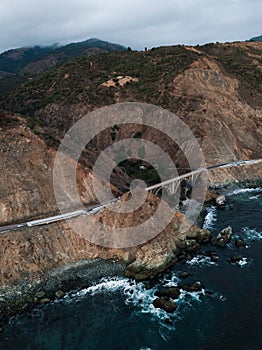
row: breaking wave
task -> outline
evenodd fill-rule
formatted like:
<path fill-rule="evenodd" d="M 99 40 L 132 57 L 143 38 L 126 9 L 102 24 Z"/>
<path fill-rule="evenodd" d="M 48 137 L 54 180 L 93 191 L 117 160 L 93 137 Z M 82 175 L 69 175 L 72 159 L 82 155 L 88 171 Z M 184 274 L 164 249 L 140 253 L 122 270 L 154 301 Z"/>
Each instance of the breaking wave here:
<path fill-rule="evenodd" d="M 259 232 L 254 229 L 251 229 L 247 227 L 246 227 L 242 229 L 244 239 L 249 241 L 253 241 L 260 240 L 262 239 L 262 232 Z"/>
<path fill-rule="evenodd" d="M 217 265 L 216 263 L 212 261 L 210 257 L 202 255 L 197 255 L 192 259 L 187 261 L 187 264 L 191 266 L 201 266 L 199 267 L 204 266 L 212 266 Z"/>
<path fill-rule="evenodd" d="M 217 210 L 215 206 L 212 206 L 207 208 L 207 213 L 204 220 L 203 227 L 204 229 L 209 230 L 213 228 L 215 223 L 217 220 Z"/>
<path fill-rule="evenodd" d="M 232 196 L 241 194 L 250 193 L 257 193 L 258 195 L 262 193 L 262 188 L 258 187 L 259 188 L 240 188 L 236 189 L 231 192 L 227 193 L 226 196 Z"/>

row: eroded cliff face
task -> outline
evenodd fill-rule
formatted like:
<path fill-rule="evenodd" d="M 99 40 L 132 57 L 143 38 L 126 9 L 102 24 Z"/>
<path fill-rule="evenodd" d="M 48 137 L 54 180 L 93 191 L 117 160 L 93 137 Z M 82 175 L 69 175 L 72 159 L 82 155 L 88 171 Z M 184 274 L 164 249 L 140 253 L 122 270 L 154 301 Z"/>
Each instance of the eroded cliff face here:
<path fill-rule="evenodd" d="M 126 265 L 126 274 L 137 279 L 143 279 L 151 277 L 164 270 L 174 262 L 181 247 L 185 252 L 185 247 L 196 248 L 200 242 L 209 238 L 209 231 L 201 230 L 194 225 L 184 232 L 181 231 L 181 225 L 185 219 L 183 214 L 176 212 L 171 221 L 162 232 L 149 240 L 138 246 L 127 248 L 109 248 L 90 243 L 84 236 L 74 232 L 70 224 L 79 219 L 72 219 L 71 221 L 51 224 L 47 226 L 29 228 L 20 231 L 5 233 L 0 236 L 0 285 L 7 285 L 27 279 L 38 278 L 54 268 L 85 259 L 95 258 L 110 259 L 117 259 Z M 137 225 L 137 237 L 151 234 L 138 226 L 154 213 L 159 204 L 159 199 L 149 194 L 147 199 L 139 211 L 127 215 L 115 214 L 112 210 L 118 209 L 113 207 L 102 210 L 87 220 L 79 220 L 77 225 L 85 225 L 85 229 L 88 234 L 101 235 L 97 226 L 97 222 L 116 228 L 127 227 Z M 105 236 L 104 240 L 107 245 L 114 244 L 111 237 Z M 170 210 L 167 204 L 164 210 Z M 129 198 L 124 197 L 123 202 Z M 115 205 L 120 206 L 122 202 Z"/>
<path fill-rule="evenodd" d="M 53 171 L 54 161 L 56 154 L 56 149 L 47 145 L 47 144 L 39 135 L 39 130 L 30 128 L 26 120 L 20 116 L 11 115 L 3 112 L 1 116 L 2 127 L 0 129 L 0 164 L 1 168 L 0 189 L 1 193 L 0 200 L 0 219 L 1 225 L 11 222 L 19 222 L 31 218 L 41 217 L 54 214 L 58 212 L 56 201 L 53 189 Z M 95 200 L 89 179 L 92 174 L 83 167 L 78 169 L 78 179 L 81 184 L 80 190 L 83 202 L 89 203 Z M 68 162 L 72 161 L 68 158 Z M 61 173 L 61 181 L 63 176 Z"/>
<path fill-rule="evenodd" d="M 170 61 L 165 69 L 165 56 L 160 52 L 138 53 L 138 62 L 141 58 L 145 68 L 155 62 L 161 64 L 160 75 L 151 77 L 145 82 L 139 77 L 139 81 L 120 86 L 111 87 L 103 86 L 99 74 L 103 71 L 105 82 L 112 78 L 113 74 L 120 75 L 117 64 L 110 62 L 110 71 L 103 67 L 99 69 L 99 59 L 92 67 L 84 62 L 85 75 L 77 75 L 78 79 L 85 78 L 89 73 L 88 84 L 84 81 L 84 95 L 78 94 L 74 101 L 66 99 L 46 104 L 42 109 L 39 98 L 44 99 L 46 91 L 34 88 L 34 99 L 41 107 L 34 109 L 33 118 L 1 112 L 0 137 L 0 161 L 1 167 L 0 190 L 0 219 L 1 225 L 15 221 L 25 221 L 31 217 L 44 217 L 58 212 L 52 184 L 52 171 L 57 148 L 67 128 L 87 113 L 105 104 L 128 101 L 149 102 L 163 107 L 176 114 L 190 127 L 201 146 L 208 166 L 240 159 L 248 159 L 261 158 L 262 120 L 260 101 L 261 95 L 260 90 L 249 90 L 249 86 L 225 69 L 220 58 L 199 48 L 183 48 L 192 55 L 185 66 L 174 73 L 171 66 L 176 65 L 178 58 L 168 51 L 164 53 Z M 134 248 L 122 249 L 107 248 L 93 244 L 87 239 L 75 233 L 68 223 L 63 222 L 0 235 L 0 284 L 15 282 L 26 277 L 39 276 L 56 267 L 88 258 L 118 259 L 126 264 L 128 275 L 140 279 L 152 276 L 168 267 L 175 260 L 180 249 L 198 245 L 206 233 L 193 226 L 188 232 L 182 234 L 179 227 L 183 218 L 182 214 L 176 213 L 171 222 L 159 235 Z M 153 129 L 149 130 L 132 125 L 128 128 L 109 130 L 95 138 L 92 148 L 87 150 L 77 170 L 78 190 L 82 200 L 87 206 L 96 200 L 91 183 L 92 177 L 92 167 L 100 151 L 113 143 L 112 132 L 116 141 L 140 134 L 141 138 L 152 140 L 169 153 L 174 162 L 187 166 L 180 154 L 176 145 Z M 151 195 L 139 212 L 122 215 L 113 215 L 109 208 L 96 214 L 93 221 L 85 223 L 86 229 L 91 235 L 97 233 L 96 222 L 105 223 L 112 227 L 127 227 L 144 222 L 156 209 L 159 200 Z M 209 171 L 210 184 L 250 178 L 261 178 L 262 168 L 258 165 Z M 112 188 L 119 196 L 127 187 L 129 179 L 120 169 L 116 169 L 113 178 Z M 72 72 L 68 72 L 70 65 L 63 68 L 54 81 L 48 80 L 52 87 L 48 87 L 48 99 L 56 85 L 63 86 L 68 92 L 66 73 L 73 77 Z M 256 69 L 261 67 L 261 61 L 255 52 L 247 51 Z M 9 108 L 13 103 L 17 106 L 24 95 L 18 95 L 9 101 Z M 94 101 L 91 98 L 96 86 L 102 100 Z M 32 90 L 27 84 L 24 89 L 25 95 Z M 135 71 L 129 72 L 127 67 L 126 75 L 137 76 Z M 242 98 L 249 91 L 254 97 Z M 143 89 L 148 82 L 150 86 L 149 92 Z M 150 72 L 155 74 L 158 70 L 156 65 Z M 129 60 L 131 56 L 123 55 L 122 60 Z M 261 43 L 253 49 L 261 50 Z M 231 45 L 234 51 L 240 47 Z M 61 168 L 61 179 L 65 176 Z M 26 106 L 32 101 L 29 97 Z M 75 86 L 71 85 L 74 93 Z M 253 50 L 252 42 L 249 46 Z"/>
<path fill-rule="evenodd" d="M 19 222 L 27 220 L 31 218 L 40 218 L 57 214 L 60 212 L 57 203 L 53 187 L 53 174 L 54 164 L 60 139 L 59 134 L 54 133 L 52 129 L 36 123 L 35 121 L 29 120 L 19 115 L 11 114 L 0 110 L 0 166 L 1 170 L 0 185 L 0 221 L 1 225 L 8 223 Z M 57 167 L 56 171 L 58 179 L 58 185 L 63 184 L 67 178 L 67 187 L 74 186 L 74 179 L 68 181 L 67 169 L 76 166 L 76 178 L 79 197 L 84 205 L 91 205 L 97 202 L 96 196 L 93 189 L 93 178 L 92 167 L 99 154 L 98 150 L 94 150 L 88 149 L 83 157 L 84 161 L 77 163 L 68 157 L 65 158 L 66 167 Z M 122 173 L 120 169 L 116 168 L 112 182 L 119 184 L 120 189 L 111 184 L 111 188 L 116 194 L 120 194 L 121 185 L 124 186 L 128 180 L 128 176 Z M 64 210 L 70 210 L 74 209 L 74 202 L 71 197 L 71 191 L 64 188 L 66 196 L 68 197 L 68 202 L 63 205 Z M 103 186 L 107 186 L 107 182 L 103 180 L 97 183 Z"/>
<path fill-rule="evenodd" d="M 141 208 L 137 211 L 125 214 L 115 214 L 110 207 L 92 216 L 92 220 L 79 220 L 78 225 L 84 226 L 88 237 L 77 234 L 70 225 L 70 221 L 53 224 L 47 226 L 27 228 L 20 231 L 4 233 L 0 235 L 0 285 L 6 285 L 28 279 L 37 278 L 43 276 L 52 269 L 85 259 L 101 258 L 106 259 L 117 259 L 127 265 L 127 274 L 138 279 L 148 278 L 167 268 L 176 258 L 178 241 L 185 239 L 186 233 L 181 234 L 179 229 L 183 218 L 182 214 L 176 213 L 170 223 L 156 237 L 151 237 L 151 232 L 146 233 L 144 229 L 139 229 L 139 225 L 152 216 L 158 208 L 159 199 L 150 194 Z M 33 130 L 23 117 L 2 112 L 0 136 L 1 148 L 1 168 L 2 172 L 0 182 L 1 193 L 0 202 L 0 216 L 1 225 L 16 222 L 23 222 L 33 218 L 40 218 L 54 215 L 59 213 L 53 189 L 53 168 L 56 151 L 54 144 L 50 145 L 40 132 L 47 133 L 43 126 L 35 125 Z M 114 228 L 138 226 L 137 236 L 145 236 L 144 242 L 132 248 L 110 248 L 116 244 L 111 241 L 111 237 L 105 236 L 100 245 L 90 243 L 93 237 L 104 233 L 97 226 L 98 222 Z M 89 168 L 91 162 L 78 167 L 77 177 L 79 194 L 83 202 L 90 205 L 95 201 L 92 185 L 92 173 Z M 122 201 L 117 204 L 118 207 L 130 199 L 128 194 L 122 197 Z M 194 226 L 188 231 L 196 235 L 200 230 Z M 61 172 L 61 180 L 67 175 Z M 166 204 L 164 211 L 170 210 Z M 118 190 L 112 185 L 112 190 Z"/>
<path fill-rule="evenodd" d="M 241 99 L 239 92 L 239 81 L 225 74 L 220 66 L 215 61 L 213 57 L 202 57 L 191 65 L 191 67 L 182 74 L 176 77 L 173 82 L 171 95 L 185 97 L 185 103 L 177 110 L 177 114 L 190 126 L 199 141 L 208 165 L 219 164 L 240 159 L 256 159 L 261 157 L 262 151 L 261 138 L 262 140 L 262 111 L 260 107 L 251 106 Z M 257 165 L 240 168 L 232 168 L 210 172 L 210 182 L 211 184 L 248 178 L 259 178 L 262 174 L 262 169 L 261 165 Z M 195 107 L 191 102 L 197 100 Z"/>

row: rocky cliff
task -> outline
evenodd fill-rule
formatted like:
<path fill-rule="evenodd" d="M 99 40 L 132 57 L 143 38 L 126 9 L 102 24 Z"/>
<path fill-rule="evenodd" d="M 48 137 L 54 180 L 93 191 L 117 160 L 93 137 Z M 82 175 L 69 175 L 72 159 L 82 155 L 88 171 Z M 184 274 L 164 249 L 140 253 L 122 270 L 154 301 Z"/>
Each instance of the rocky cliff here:
<path fill-rule="evenodd" d="M 188 254 L 198 248 L 200 243 L 208 241 L 210 233 L 195 226 L 191 227 L 181 234 L 180 226 L 184 219 L 184 215 L 177 212 L 171 221 L 161 233 L 152 238 L 147 242 L 131 248 L 109 248 L 95 245 L 72 230 L 71 224 L 74 219 L 64 222 L 52 224 L 46 226 L 29 228 L 18 231 L 1 234 L 0 239 L 0 286 L 18 283 L 24 279 L 29 281 L 43 276 L 52 269 L 82 260 L 98 258 L 107 259 L 117 259 L 126 266 L 126 274 L 137 279 L 142 279 L 153 277 L 176 261 L 181 251 Z M 83 222 L 87 232 L 99 235 L 96 225 L 97 221 L 115 228 L 133 226 L 144 222 L 147 217 L 151 216 L 159 205 L 159 199 L 150 195 L 138 212 L 125 215 L 115 214 L 110 209 L 105 209 L 94 215 L 92 219 Z M 145 236 L 145 232 L 138 227 L 136 234 Z M 111 237 L 105 237 L 107 244 Z M 167 204 L 164 210 L 169 210 Z M 82 224 L 81 219 L 78 224 Z"/>
<path fill-rule="evenodd" d="M 41 217 L 58 211 L 52 187 L 52 169 L 57 148 L 67 129 L 88 112 L 105 105 L 127 101 L 147 102 L 160 106 L 178 115 L 191 129 L 201 145 L 207 164 L 211 165 L 239 159 L 261 158 L 262 103 L 261 74 L 261 43 L 234 43 L 230 44 L 214 44 L 201 47 L 165 47 L 142 52 L 126 52 L 99 55 L 71 62 L 28 81 L 0 103 L 1 107 L 10 112 L 2 110 L 0 116 L 0 159 L 2 172 L 0 182 L 0 224 L 24 220 L 30 217 Z M 93 244 L 73 232 L 66 222 L 1 235 L 1 284 L 17 281 L 31 275 L 40 276 L 50 269 L 83 259 L 99 257 L 104 259 L 117 258 L 127 266 L 127 274 L 140 279 L 154 275 L 175 261 L 181 249 L 188 250 L 196 248 L 201 240 L 205 240 L 208 234 L 193 226 L 189 232 L 181 234 L 178 228 L 184 215 L 177 213 L 170 224 L 155 238 L 138 247 L 127 249 L 102 248 Z M 187 166 L 176 145 L 159 133 L 133 125 L 131 127 L 106 131 L 94 139 L 81 160 L 77 175 L 79 193 L 84 204 L 88 205 L 96 201 L 90 182 L 93 164 L 100 152 L 106 145 L 128 137 L 152 139 L 167 152 L 176 163 Z M 126 227 L 143 221 L 158 204 L 158 199 L 151 195 L 139 212 L 124 216 L 115 216 L 107 209 L 95 214 L 95 220 L 106 223 L 115 227 L 119 225 Z M 210 184 L 249 178 L 261 178 L 262 170 L 260 164 L 247 168 L 216 170 L 209 173 Z M 127 188 L 131 178 L 117 167 L 112 180 L 112 189 L 120 196 Z M 89 233 L 95 230 L 90 222 Z"/>

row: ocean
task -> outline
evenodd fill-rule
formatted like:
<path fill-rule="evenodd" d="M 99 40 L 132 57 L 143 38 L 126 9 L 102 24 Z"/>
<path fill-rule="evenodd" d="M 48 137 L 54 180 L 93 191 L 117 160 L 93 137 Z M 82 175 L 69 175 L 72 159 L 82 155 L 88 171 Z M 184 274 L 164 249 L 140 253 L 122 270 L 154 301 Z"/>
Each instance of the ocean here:
<path fill-rule="evenodd" d="M 253 189 L 237 189 L 226 192 L 227 204 L 226 209 L 219 209 L 213 206 L 207 207 L 201 225 L 215 233 L 230 225 L 233 230 L 233 236 L 230 243 L 224 248 L 207 245 L 201 248 L 199 254 L 189 261 L 176 264 L 150 288 L 147 283 L 137 283 L 127 278 L 118 277 L 102 279 L 92 286 L 80 291 L 71 291 L 61 300 L 39 307 L 28 313 L 11 318 L 0 335 L 0 349 L 69 350 L 164 350 L 168 349 L 189 350 L 201 349 L 238 350 L 258 350 L 262 348 L 262 187 Z M 205 286 L 201 291 L 192 293 L 182 292 L 177 302 L 179 308 L 172 315 L 153 306 L 154 294 L 157 289 L 164 286 L 176 286 L 179 282 L 187 283 L 199 281 Z M 211 250 L 220 258 L 215 262 L 205 253 Z M 192 276 L 182 281 L 178 277 L 181 272 L 189 272 Z M 237 248 L 235 244 L 236 239 L 242 239 L 248 246 Z M 238 257 L 234 263 L 228 260 Z"/>

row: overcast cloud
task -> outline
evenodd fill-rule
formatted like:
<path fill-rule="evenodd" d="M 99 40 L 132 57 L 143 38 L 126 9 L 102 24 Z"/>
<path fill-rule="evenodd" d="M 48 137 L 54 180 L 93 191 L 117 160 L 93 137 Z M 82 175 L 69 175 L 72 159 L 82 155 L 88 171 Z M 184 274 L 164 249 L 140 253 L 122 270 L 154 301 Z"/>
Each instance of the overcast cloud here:
<path fill-rule="evenodd" d="M 129 46 L 135 49 L 178 43 L 191 44 L 199 44 L 207 42 L 245 40 L 262 33 L 261 19 L 262 7 L 262 0 L 159 0 L 60 0 L 0 0 L 0 52 L 12 48 L 24 46 L 41 45 L 79 41 L 92 37 Z"/>

